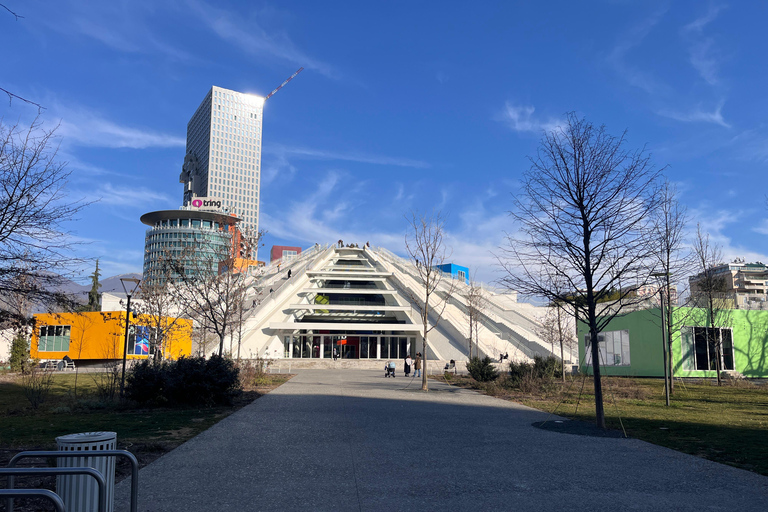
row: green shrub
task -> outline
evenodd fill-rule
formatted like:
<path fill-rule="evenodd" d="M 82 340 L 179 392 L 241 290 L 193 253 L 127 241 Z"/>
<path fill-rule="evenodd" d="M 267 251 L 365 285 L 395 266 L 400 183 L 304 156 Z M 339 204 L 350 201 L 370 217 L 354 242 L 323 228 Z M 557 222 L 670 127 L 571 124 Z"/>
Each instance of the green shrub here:
<path fill-rule="evenodd" d="M 268 385 L 271 381 L 268 371 L 271 364 L 270 360 L 259 358 L 251 360 L 245 359 L 237 363 L 239 374 L 240 384 L 243 389 L 250 390 L 259 386 Z"/>
<path fill-rule="evenodd" d="M 166 362 L 153 362 L 148 359 L 140 362 L 133 367 L 126 377 L 126 384 L 125 391 L 126 397 L 140 404 L 154 404 L 158 405 L 167 401 L 165 396 Z"/>
<path fill-rule="evenodd" d="M 474 379 L 479 382 L 487 382 L 495 380 L 498 376 L 498 373 L 496 369 L 492 364 L 490 357 L 486 356 L 483 360 L 476 356 L 471 358 L 467 365 L 467 370 Z"/>
<path fill-rule="evenodd" d="M 231 359 L 214 355 L 208 360 L 201 356 L 183 357 L 176 361 L 168 361 L 160 363 L 151 363 L 147 361 L 137 364 L 131 372 L 126 384 L 126 393 L 129 398 L 143 404 L 152 405 L 167 404 L 185 406 L 208 406 L 231 403 L 232 399 L 242 390 L 239 375 L 239 370 Z"/>
<path fill-rule="evenodd" d="M 551 355 L 545 358 L 537 355 L 534 358 L 533 368 L 535 376 L 546 380 L 550 380 L 559 376 L 562 375 L 562 364 L 560 360 Z"/>
<path fill-rule="evenodd" d="M 11 370 L 18 372 L 27 373 L 31 370 L 30 349 L 29 341 L 27 338 L 22 332 L 18 332 L 12 341 L 9 361 Z"/>
<path fill-rule="evenodd" d="M 48 398 L 53 382 L 53 372 L 40 369 L 36 367 L 31 367 L 29 371 L 22 376 L 21 383 L 25 395 L 34 410 L 38 409 Z"/>
<path fill-rule="evenodd" d="M 562 368 L 561 362 L 553 356 L 549 356 L 545 358 L 535 354 L 533 363 L 511 361 L 508 368 L 509 374 L 509 384 L 513 387 L 518 388 L 525 392 L 529 392 L 539 388 L 544 384 L 548 383 L 561 374 Z"/>

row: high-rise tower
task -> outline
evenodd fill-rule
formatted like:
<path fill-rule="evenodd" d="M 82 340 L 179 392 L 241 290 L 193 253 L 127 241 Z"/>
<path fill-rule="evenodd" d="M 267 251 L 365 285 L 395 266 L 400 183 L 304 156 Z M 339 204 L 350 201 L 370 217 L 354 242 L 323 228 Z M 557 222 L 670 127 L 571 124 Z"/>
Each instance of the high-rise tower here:
<path fill-rule="evenodd" d="M 221 207 L 243 219 L 240 228 L 258 233 L 262 118 L 264 97 L 246 94 L 213 86 L 188 123 L 187 132 L 186 154 L 179 182 L 184 184 L 183 205 L 188 206 L 195 196 L 221 200 Z"/>

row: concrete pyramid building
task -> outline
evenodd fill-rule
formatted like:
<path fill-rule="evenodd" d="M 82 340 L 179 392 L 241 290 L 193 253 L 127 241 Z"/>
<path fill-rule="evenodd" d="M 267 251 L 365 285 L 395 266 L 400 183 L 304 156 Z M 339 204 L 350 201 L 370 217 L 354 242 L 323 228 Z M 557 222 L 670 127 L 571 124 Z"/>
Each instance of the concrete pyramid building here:
<path fill-rule="evenodd" d="M 407 354 L 414 355 L 422 349 L 421 320 L 416 304 L 422 290 L 414 265 L 382 248 L 321 246 L 317 245 L 290 261 L 276 262 L 262 269 L 261 275 L 250 277 L 246 305 L 252 305 L 243 323 L 240 351 L 243 357 L 258 357 L 280 359 L 333 359 L 335 355 L 342 360 L 372 360 L 403 359 Z M 548 356 L 552 348 L 535 334 L 540 331 L 540 320 L 546 309 L 517 301 L 515 292 L 501 293 L 486 289 L 484 295 L 486 303 L 481 314 L 479 344 L 480 352 L 495 359 L 505 352 L 511 360 L 529 360 L 536 354 Z M 451 277 L 446 274 L 436 294 L 447 303 L 440 319 L 430 316 L 430 322 L 438 325 L 428 334 L 429 346 L 428 358 L 432 361 L 465 361 L 468 357 L 468 310 L 465 297 L 470 287 L 460 280 L 451 282 Z M 574 354 L 566 354 L 565 360 L 575 361 Z M 231 344 L 238 344 L 234 335 Z"/>

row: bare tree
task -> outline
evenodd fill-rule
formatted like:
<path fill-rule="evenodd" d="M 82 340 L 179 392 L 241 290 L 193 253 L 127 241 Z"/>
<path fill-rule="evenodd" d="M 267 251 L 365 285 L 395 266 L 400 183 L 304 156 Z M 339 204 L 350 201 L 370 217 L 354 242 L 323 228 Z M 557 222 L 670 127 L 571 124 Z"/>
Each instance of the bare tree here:
<path fill-rule="evenodd" d="M 565 357 L 564 357 L 566 346 L 570 352 L 573 348 L 573 339 L 569 332 L 566 324 L 566 320 L 568 313 L 565 309 L 565 305 L 560 301 L 554 301 L 549 307 L 545 315 L 541 320 L 541 328 L 538 333 L 540 338 L 544 341 L 550 343 L 552 347 L 552 353 L 556 353 L 554 348 L 557 344 L 560 350 L 562 381 L 566 382 Z"/>
<path fill-rule="evenodd" d="M 673 335 L 682 325 L 687 317 L 681 317 L 675 314 L 677 303 L 673 300 L 672 292 L 676 278 L 689 275 L 695 268 L 694 254 L 687 245 L 685 236 L 688 222 L 687 208 L 679 203 L 676 187 L 666 179 L 658 191 L 659 205 L 653 221 L 653 237 L 658 245 L 656 253 L 658 260 L 658 275 L 660 279 L 661 300 L 666 313 L 663 319 L 663 328 L 666 334 L 666 357 L 668 385 L 671 394 L 674 388 L 674 368 L 672 354 L 672 341 Z"/>
<path fill-rule="evenodd" d="M 132 304 L 132 309 L 138 314 L 146 315 L 146 321 L 149 325 L 150 352 L 155 362 L 163 359 L 168 351 L 168 344 L 175 334 L 185 328 L 180 321 L 181 306 L 177 291 L 173 282 L 173 268 L 180 264 L 170 250 L 166 250 L 160 257 L 160 262 L 153 268 L 151 276 L 142 282 L 137 298 L 142 299 Z"/>
<path fill-rule="evenodd" d="M 722 385 L 721 378 L 722 337 L 713 335 L 717 327 L 724 327 L 728 321 L 728 315 L 726 311 L 730 309 L 726 296 L 727 283 L 724 275 L 716 271 L 716 267 L 721 264 L 723 259 L 720 247 L 710 241 L 708 233 L 703 232 L 699 223 L 693 243 L 693 249 L 696 260 L 698 274 L 691 279 L 691 298 L 694 304 L 707 310 L 707 327 L 706 332 L 707 346 L 715 351 L 715 366 L 718 386 Z"/>
<path fill-rule="evenodd" d="M 89 337 L 92 329 L 96 323 L 94 318 L 90 312 L 78 312 L 72 319 L 70 346 L 70 350 L 78 360 L 82 359 L 83 352 L 89 344 Z M 80 366 L 78 363 L 75 367 L 74 397 L 77 398 L 77 389 Z M 57 315 L 58 318 L 63 318 Z"/>
<path fill-rule="evenodd" d="M 486 299 L 484 295 L 483 290 L 479 283 L 472 279 L 469 284 L 469 287 L 465 295 L 468 313 L 469 343 L 469 358 L 471 361 L 473 352 L 473 343 L 475 347 L 475 355 L 479 357 L 479 337 L 480 319 L 485 307 L 485 303 Z"/>
<path fill-rule="evenodd" d="M 591 357 L 594 377 L 596 421 L 599 428 L 605 428 L 598 343 L 598 335 L 621 310 L 637 301 L 636 290 L 648 281 L 653 269 L 653 247 L 649 243 L 650 221 L 658 203 L 653 193 L 661 171 L 653 167 L 645 149 L 634 151 L 625 150 L 626 131 L 619 138 L 608 134 L 604 126 L 597 128 L 572 113 L 567 116 L 565 126 L 545 134 L 535 157 L 530 158 L 532 166 L 523 176 L 521 193 L 515 197 L 511 215 L 519 227 L 519 233 L 507 235 L 500 262 L 505 272 L 503 284 L 524 294 L 540 297 L 572 307 L 589 328 Z M 563 294 L 562 286 L 570 290 Z"/>
<path fill-rule="evenodd" d="M 178 260 L 174 260 L 174 274 L 177 281 L 178 296 L 187 314 L 199 322 L 200 326 L 219 338 L 219 356 L 223 355 L 225 337 L 233 331 L 239 317 L 239 311 L 243 306 L 246 284 L 246 274 L 237 271 L 239 253 L 233 245 L 230 234 L 224 238 L 230 238 L 228 242 L 215 245 L 207 238 L 186 250 Z"/>
<path fill-rule="evenodd" d="M 436 292 L 445 274 L 437 267 L 445 262 L 447 255 L 443 240 L 444 234 L 444 220 L 440 213 L 429 215 L 412 212 L 407 218 L 409 227 L 405 237 L 406 250 L 414 264 L 416 269 L 417 279 L 421 287 L 420 296 L 410 295 L 418 310 L 422 323 L 422 360 L 423 364 L 422 381 L 422 390 L 428 391 L 427 368 L 428 352 L 428 333 L 438 325 L 447 304 L 447 300 L 453 290 L 453 281 L 450 282 L 450 290 L 442 299 Z M 435 319 L 434 323 L 430 324 L 429 319 L 430 311 Z"/>
<path fill-rule="evenodd" d="M 18 124 L 10 126 L 0 122 L 0 297 L 23 297 L 26 302 L 57 308 L 74 308 L 74 300 L 55 289 L 64 279 L 60 276 L 83 262 L 72 255 L 73 243 L 62 225 L 73 217 L 87 204 L 81 201 L 69 201 L 64 190 L 70 175 L 63 163 L 58 162 L 53 140 L 54 130 L 44 130 L 38 117 L 26 130 Z M 0 301 L 0 321 L 22 324 L 29 320 Z"/>
<path fill-rule="evenodd" d="M 16 99 L 35 106 L 38 108 L 38 112 L 40 112 L 46 108 L 37 103 L 30 100 L 24 98 L 4 88 L 0 87 L 0 92 L 5 93 L 8 97 L 9 105 L 12 104 L 13 100 Z M 15 21 L 19 21 L 25 17 L 21 15 L 12 10 L 4 4 L 0 3 L 0 8 L 15 18 Z"/>

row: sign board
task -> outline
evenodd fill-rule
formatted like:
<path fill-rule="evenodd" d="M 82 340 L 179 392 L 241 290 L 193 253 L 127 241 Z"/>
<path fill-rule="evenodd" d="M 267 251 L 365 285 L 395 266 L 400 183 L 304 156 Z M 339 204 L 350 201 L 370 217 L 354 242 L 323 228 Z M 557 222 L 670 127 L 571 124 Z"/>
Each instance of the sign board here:
<path fill-rule="evenodd" d="M 210 197 L 195 197 L 190 201 L 189 206 L 194 209 L 216 210 L 221 208 L 222 204 L 221 199 Z"/>

